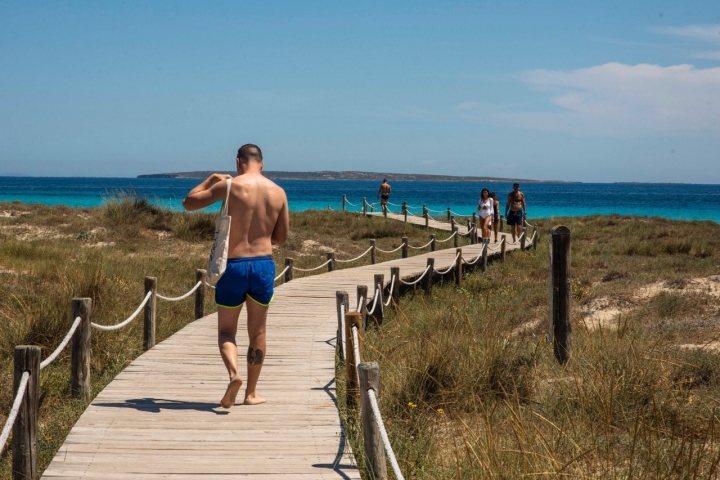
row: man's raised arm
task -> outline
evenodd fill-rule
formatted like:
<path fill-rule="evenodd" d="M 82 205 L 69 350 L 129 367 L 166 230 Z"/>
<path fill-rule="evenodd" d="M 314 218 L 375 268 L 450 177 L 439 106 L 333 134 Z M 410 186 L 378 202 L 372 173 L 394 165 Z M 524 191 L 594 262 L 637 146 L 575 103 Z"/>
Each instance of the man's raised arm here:
<path fill-rule="evenodd" d="M 271 240 L 273 244 L 280 246 L 284 245 L 284 244 L 287 239 L 289 231 L 289 216 L 287 198 L 283 192 L 284 202 L 272 233 Z"/>
<path fill-rule="evenodd" d="M 190 191 L 183 201 L 183 206 L 185 210 L 192 211 L 206 207 L 217 201 L 225 198 L 226 190 L 226 184 L 225 180 L 232 177 L 226 174 L 216 174 L 210 176 Z"/>

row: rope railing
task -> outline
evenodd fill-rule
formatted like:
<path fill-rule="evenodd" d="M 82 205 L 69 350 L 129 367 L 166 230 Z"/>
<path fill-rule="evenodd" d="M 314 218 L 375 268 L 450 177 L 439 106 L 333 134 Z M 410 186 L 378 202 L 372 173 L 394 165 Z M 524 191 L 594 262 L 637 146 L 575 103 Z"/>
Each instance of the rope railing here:
<path fill-rule="evenodd" d="M 374 390 L 371 387 L 368 391 L 368 397 L 371 408 L 378 425 L 384 449 L 388 457 L 395 476 L 397 480 L 404 480 L 404 477 L 400 469 L 397 459 L 390 443 L 388 435 L 386 431 Z"/>
<path fill-rule="evenodd" d="M 362 306 L 365 301 L 365 298 L 362 296 L 361 296 L 358 301 L 358 305 L 356 309 L 358 311 L 360 311 Z"/>
<path fill-rule="evenodd" d="M 483 252 L 484 249 L 488 247 L 486 243 L 483 248 L 476 258 L 472 261 L 466 261 L 463 257 L 462 262 L 465 264 L 469 266 L 475 265 L 482 258 Z"/>
<path fill-rule="evenodd" d="M 22 374 L 18 387 L 17 393 L 10 411 L 2 431 L 0 434 L 0 454 L 4 449 L 5 445 L 8 439 L 13 426 L 19 412 L 22 401 L 27 389 L 27 385 L 31 374 L 27 371 Z"/>
<path fill-rule="evenodd" d="M 394 249 L 390 250 L 385 250 L 378 248 L 380 247 L 375 247 L 376 251 L 378 251 L 382 253 L 389 254 L 396 252 L 400 250 L 405 246 L 405 242 L 403 242 L 400 246 Z"/>
<path fill-rule="evenodd" d="M 368 248 L 368 249 L 358 256 L 354 258 L 345 260 L 336 259 L 335 261 L 339 263 L 350 263 L 358 260 L 362 258 L 369 253 L 370 253 L 373 247 L 372 246 Z"/>
<path fill-rule="evenodd" d="M 290 269 L 290 267 L 289 265 L 285 267 L 285 268 L 278 276 L 274 278 L 274 281 L 276 281 L 283 277 L 286 272 Z"/>
<path fill-rule="evenodd" d="M 457 230 L 451 234 L 448 238 L 441 240 L 436 240 L 436 243 L 443 243 L 448 241 L 454 238 L 458 232 Z"/>
<path fill-rule="evenodd" d="M 407 244 L 408 248 L 415 250 L 421 250 L 426 248 L 432 244 L 434 240 L 430 240 L 427 244 L 420 246 L 414 246 Z"/>
<path fill-rule="evenodd" d="M 340 323 L 339 327 L 340 333 L 340 338 L 338 339 L 341 343 L 341 347 L 342 351 L 343 359 L 347 358 L 346 354 L 346 350 L 347 350 L 346 346 L 347 338 L 346 340 L 345 321 L 345 305 L 343 302 L 340 306 Z"/>
<path fill-rule="evenodd" d="M 477 229 L 473 226 L 469 231 L 465 233 L 460 233 L 458 230 L 457 234 L 461 236 L 467 236 L 472 234 L 472 233 Z"/>
<path fill-rule="evenodd" d="M 124 321 L 116 325 L 108 326 L 97 324 L 93 322 L 91 324 L 92 327 L 102 331 L 111 331 L 120 329 L 132 322 L 142 310 L 153 295 L 153 291 L 148 291 L 144 299 L 137 309 Z"/>
<path fill-rule="evenodd" d="M 458 258 L 462 255 L 458 251 L 455 258 L 447 269 L 443 271 L 435 269 L 435 273 L 442 275 L 444 275 L 448 273 L 454 268 Z"/>
<path fill-rule="evenodd" d="M 397 276 L 393 275 L 391 280 L 390 289 L 390 293 L 387 300 L 384 304 L 384 306 L 389 306 L 392 300 L 392 291 L 393 293 L 396 277 Z"/>
<path fill-rule="evenodd" d="M 420 277 L 415 280 L 411 282 L 407 282 L 401 279 L 399 279 L 400 283 L 405 285 L 410 286 L 414 285 L 420 282 L 431 268 L 431 267 L 432 266 L 428 265 L 423 273 Z"/>
<path fill-rule="evenodd" d="M 167 297 L 160 294 L 156 294 L 157 298 L 167 301 L 173 302 L 183 300 L 189 297 L 202 285 L 203 281 L 198 281 L 193 288 L 186 293 L 178 297 Z"/>
<path fill-rule="evenodd" d="M 81 316 L 75 317 L 75 319 L 71 327 L 65 337 L 60 344 L 53 353 L 40 363 L 40 368 L 41 370 L 45 368 L 49 365 L 58 357 L 61 352 L 67 345 L 71 339 L 76 330 L 80 324 L 81 320 Z"/>
<path fill-rule="evenodd" d="M 372 307 L 367 312 L 368 316 L 373 314 L 378 303 L 380 289 L 376 288 Z"/>
<path fill-rule="evenodd" d="M 293 267 L 293 269 L 302 272 L 310 272 L 318 270 L 323 267 L 327 266 L 329 263 L 333 261 L 332 259 L 328 259 L 327 261 L 320 265 L 316 267 L 308 269 L 304 269 L 297 267 Z"/>

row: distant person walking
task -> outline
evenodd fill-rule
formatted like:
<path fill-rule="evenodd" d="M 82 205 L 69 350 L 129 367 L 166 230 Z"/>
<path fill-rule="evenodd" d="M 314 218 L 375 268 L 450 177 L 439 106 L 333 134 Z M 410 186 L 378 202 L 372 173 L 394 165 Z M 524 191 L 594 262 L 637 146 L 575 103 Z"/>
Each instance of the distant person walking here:
<path fill-rule="evenodd" d="M 387 179 L 384 179 L 382 184 L 381 184 L 377 194 L 377 197 L 381 199 L 381 206 L 383 213 L 386 213 L 387 205 L 391 191 L 391 186 L 387 183 Z"/>
<path fill-rule="evenodd" d="M 494 215 L 494 202 L 492 198 L 490 198 L 490 193 L 487 188 L 483 188 L 478 202 L 478 208 L 481 225 L 481 235 L 484 243 L 489 243 L 490 233 L 490 227 L 492 226 Z"/>
<path fill-rule="evenodd" d="M 266 353 L 266 323 L 268 308 L 274 294 L 275 265 L 272 259 L 272 245 L 283 245 L 287 238 L 289 230 L 289 218 L 287 198 L 283 189 L 262 175 L 263 161 L 261 150 L 256 145 L 246 144 L 238 150 L 236 164 L 238 176 L 232 179 L 228 204 L 228 213 L 231 217 L 227 269 L 216 285 L 215 298 L 218 308 L 218 343 L 221 356 L 229 374 L 230 382 L 220 404 L 227 409 L 233 406 L 239 390 L 243 383 L 238 369 L 238 353 L 236 338 L 238 318 L 243 305 L 247 300 L 249 348 L 247 354 L 247 383 L 244 400 L 245 405 L 263 404 L 266 400 L 257 394 L 256 387 Z M 228 175 L 215 173 L 191 190 L 183 202 L 184 208 L 191 211 L 206 207 L 226 198 Z"/>
<path fill-rule="evenodd" d="M 505 213 L 511 232 L 514 243 L 521 232 L 527 212 L 525 195 L 519 190 L 519 183 L 513 183 L 513 191 L 508 194 Z"/>
<path fill-rule="evenodd" d="M 494 232 L 494 242 L 497 243 L 498 239 L 499 216 L 499 201 L 497 200 L 497 196 L 495 192 L 490 192 L 490 197 L 493 201 L 493 214 L 492 229 Z"/>

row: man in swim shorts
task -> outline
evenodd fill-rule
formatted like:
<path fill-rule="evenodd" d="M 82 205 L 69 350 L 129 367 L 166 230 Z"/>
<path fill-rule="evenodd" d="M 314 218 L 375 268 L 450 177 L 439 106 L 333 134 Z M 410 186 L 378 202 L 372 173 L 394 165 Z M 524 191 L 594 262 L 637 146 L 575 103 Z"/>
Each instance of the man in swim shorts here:
<path fill-rule="evenodd" d="M 508 194 L 505 214 L 507 219 L 507 223 L 510 227 L 513 240 L 514 243 L 517 237 L 519 237 L 524 223 L 524 219 L 526 215 L 526 203 L 524 194 L 519 191 L 519 183 L 513 183 L 513 191 Z"/>
<path fill-rule="evenodd" d="M 236 341 L 237 323 L 243 304 L 247 304 L 249 346 L 247 354 L 247 382 L 243 404 L 254 405 L 266 402 L 255 390 L 266 353 L 266 323 L 268 307 L 273 297 L 275 268 L 272 258 L 272 245 L 283 245 L 287 238 L 289 230 L 289 219 L 287 198 L 283 189 L 262 175 L 263 161 L 261 150 L 256 145 L 246 144 L 238 150 L 236 161 L 238 175 L 232 179 L 228 204 L 228 213 L 231 217 L 227 269 L 216 286 L 215 296 L 218 307 L 218 343 L 221 355 L 229 374 L 230 382 L 220 404 L 226 408 L 232 407 L 242 383 L 238 367 L 238 351 Z M 191 211 L 206 207 L 226 197 L 226 180 L 232 176 L 215 173 L 191 190 L 183 202 L 184 208 Z"/>
<path fill-rule="evenodd" d="M 389 194 L 391 193 L 391 186 L 387 183 L 387 179 L 384 179 L 378 191 L 377 197 L 381 198 L 381 208 L 384 214 L 386 209 L 389 198 Z"/>

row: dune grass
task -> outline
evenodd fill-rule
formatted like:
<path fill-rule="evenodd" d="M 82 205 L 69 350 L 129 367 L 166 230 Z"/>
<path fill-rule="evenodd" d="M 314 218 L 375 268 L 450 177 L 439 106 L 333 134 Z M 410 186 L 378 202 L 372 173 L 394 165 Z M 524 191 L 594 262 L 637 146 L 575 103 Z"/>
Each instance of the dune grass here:
<path fill-rule="evenodd" d="M 365 331 L 363 360 L 379 362 L 382 380 L 381 411 L 406 479 L 550 478 L 717 478 L 720 474 L 720 342 L 720 298 L 703 280 L 720 284 L 720 226 L 712 222 L 684 222 L 616 216 L 561 219 L 572 230 L 573 348 L 571 360 L 564 366 L 557 364 L 548 341 L 548 246 L 551 221 L 540 221 L 541 241 L 536 251 L 512 252 L 504 263 L 493 262 L 487 272 L 467 274 L 460 288 L 448 283 L 434 288 L 432 297 L 409 293 L 402 298 L 399 311 L 387 313 L 383 326 Z M 338 396 L 353 448 L 362 464 L 363 446 L 357 413 L 344 407 L 344 369 L 338 369 Z M 597 313 L 619 311 L 601 322 L 593 320 Z"/>
<path fill-rule="evenodd" d="M 158 293 L 170 296 L 181 295 L 195 284 L 195 269 L 205 267 L 213 235 L 215 214 L 173 212 L 158 207 L 147 200 L 129 195 L 113 196 L 102 208 L 78 208 L 0 203 L 0 424 L 4 423 L 12 401 L 12 359 L 14 346 L 23 344 L 40 345 L 44 359 L 59 343 L 71 325 L 71 298 L 91 297 L 93 321 L 104 324 L 115 324 L 125 319 L 142 300 L 144 275 L 158 277 Z M 293 257 L 296 267 L 313 267 L 325 262 L 325 252 L 334 251 L 340 259 L 355 257 L 369 247 L 369 238 L 376 238 L 380 247 L 386 249 L 399 244 L 401 236 L 408 236 L 413 245 L 426 244 L 429 232 L 394 221 L 338 212 L 309 211 L 291 214 L 291 234 L 286 246 L 275 250 L 273 254 L 279 273 L 284 267 L 284 257 Z M 82 403 L 71 398 L 69 387 L 70 348 L 41 374 L 40 439 L 40 471 L 46 467 L 85 407 Z M 109 332 L 92 331 L 92 395 L 96 394 L 142 351 L 142 322 L 140 318 L 119 331 Z M 175 303 L 157 301 L 157 342 L 161 341 L 193 320 L 193 298 Z M 0 457 L 0 478 L 10 478 L 11 449 L 7 447 Z M 213 297 L 210 293 L 206 300 L 206 313 L 214 311 Z M 368 264 L 368 256 L 348 266 Z M 399 253 L 378 260 L 400 257 Z"/>

